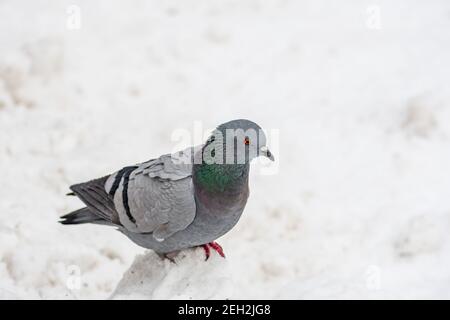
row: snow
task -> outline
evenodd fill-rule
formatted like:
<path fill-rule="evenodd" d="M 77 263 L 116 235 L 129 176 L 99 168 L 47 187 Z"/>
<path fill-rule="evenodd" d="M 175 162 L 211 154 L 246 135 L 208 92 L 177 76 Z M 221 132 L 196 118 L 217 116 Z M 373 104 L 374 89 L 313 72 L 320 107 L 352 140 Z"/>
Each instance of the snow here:
<path fill-rule="evenodd" d="M 450 298 L 450 196 L 450 147 L 450 88 L 447 81 L 450 68 L 450 3 L 446 1 L 331 1 L 206 1 L 134 1 L 132 5 L 121 1 L 22 1 L 0 1 L 0 167 L 2 171 L 0 198 L 0 298 L 58 299 L 143 298 L 326 298 Z M 250 199 L 239 225 L 218 241 L 225 249 L 226 260 L 214 256 L 205 264 L 199 249 L 182 253 L 177 264 L 159 261 L 157 256 L 140 248 L 111 228 L 99 226 L 59 226 L 57 217 L 80 207 L 80 201 L 64 196 L 71 184 L 98 177 L 128 165 L 199 143 L 198 138 L 180 143 L 170 138 L 178 130 L 193 131 L 199 122 L 204 132 L 220 123 L 242 117 L 254 120 L 268 131 L 279 130 L 279 139 L 269 134 L 269 144 L 277 160 L 275 174 L 263 174 L 257 165 L 252 168 Z M 81 10 L 80 25 L 69 19 L 72 4 Z"/>
<path fill-rule="evenodd" d="M 228 299 L 232 297 L 234 287 L 232 279 L 232 274 L 227 261 L 216 254 L 212 254 L 206 262 L 205 258 L 205 254 L 202 248 L 197 248 L 182 252 L 174 258 L 173 262 L 166 259 L 162 259 L 151 250 L 142 255 L 137 256 L 131 266 L 123 276 L 111 298 L 114 299 Z"/>

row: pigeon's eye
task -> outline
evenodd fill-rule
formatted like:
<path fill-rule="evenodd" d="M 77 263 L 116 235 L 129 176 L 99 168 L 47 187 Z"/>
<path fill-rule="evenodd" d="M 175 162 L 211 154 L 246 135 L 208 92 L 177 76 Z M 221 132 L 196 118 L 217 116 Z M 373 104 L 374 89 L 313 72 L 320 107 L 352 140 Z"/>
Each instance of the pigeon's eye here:
<path fill-rule="evenodd" d="M 245 137 L 244 142 L 245 145 L 250 145 L 250 139 L 247 137 Z"/>

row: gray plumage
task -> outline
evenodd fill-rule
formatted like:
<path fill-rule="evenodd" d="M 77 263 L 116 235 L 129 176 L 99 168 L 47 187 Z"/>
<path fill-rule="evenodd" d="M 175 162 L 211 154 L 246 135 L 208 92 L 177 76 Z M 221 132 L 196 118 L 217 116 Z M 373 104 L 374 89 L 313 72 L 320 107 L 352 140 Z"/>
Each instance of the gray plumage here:
<path fill-rule="evenodd" d="M 264 155 L 273 160 L 272 156 L 266 147 L 266 139 L 264 134 L 250 138 L 248 136 L 249 129 L 260 130 L 259 126 L 249 120 L 234 120 L 219 126 L 203 146 L 188 149 L 172 155 L 168 154 L 134 166 L 126 167 L 111 175 L 80 184 L 73 185 L 69 188 L 87 206 L 62 217 L 62 224 L 94 223 L 114 226 L 137 244 L 163 254 L 212 242 L 230 230 L 238 221 L 245 207 L 249 192 L 248 184 L 249 164 L 254 157 Z M 209 146 L 214 148 L 213 155 L 217 154 L 224 159 L 229 155 L 228 142 L 220 145 L 218 137 L 228 129 L 243 129 L 234 138 L 235 145 L 232 151 L 239 152 L 239 143 L 244 144 L 243 150 L 245 159 L 242 163 L 222 164 L 210 163 L 205 160 L 205 153 Z"/>

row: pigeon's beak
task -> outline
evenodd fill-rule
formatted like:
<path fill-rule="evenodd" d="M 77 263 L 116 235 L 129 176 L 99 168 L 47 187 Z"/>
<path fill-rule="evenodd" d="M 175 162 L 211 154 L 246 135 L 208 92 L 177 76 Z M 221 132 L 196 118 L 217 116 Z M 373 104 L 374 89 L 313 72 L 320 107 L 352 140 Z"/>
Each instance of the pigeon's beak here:
<path fill-rule="evenodd" d="M 270 151 L 266 146 L 262 146 L 260 149 L 260 155 L 262 155 L 268 158 L 272 161 L 274 161 L 274 157 L 272 153 Z"/>

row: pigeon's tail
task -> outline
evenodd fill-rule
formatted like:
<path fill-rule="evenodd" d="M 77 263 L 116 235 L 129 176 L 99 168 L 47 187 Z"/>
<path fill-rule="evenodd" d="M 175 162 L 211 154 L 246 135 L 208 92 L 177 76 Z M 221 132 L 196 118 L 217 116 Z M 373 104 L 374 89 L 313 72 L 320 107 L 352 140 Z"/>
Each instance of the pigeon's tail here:
<path fill-rule="evenodd" d="M 74 224 L 95 223 L 95 224 L 112 225 L 110 222 L 106 221 L 93 213 L 88 209 L 90 208 L 85 207 L 72 212 L 61 217 L 60 223 L 65 225 Z"/>

